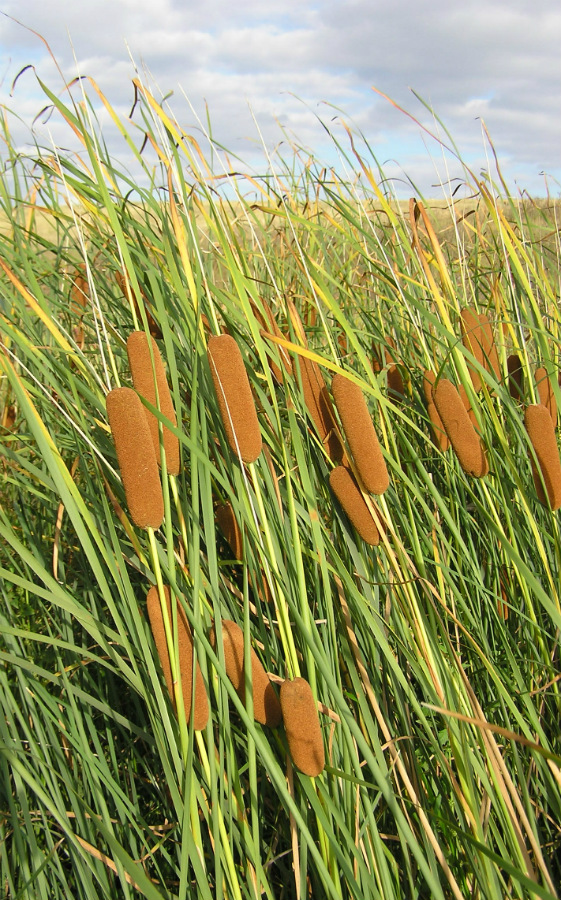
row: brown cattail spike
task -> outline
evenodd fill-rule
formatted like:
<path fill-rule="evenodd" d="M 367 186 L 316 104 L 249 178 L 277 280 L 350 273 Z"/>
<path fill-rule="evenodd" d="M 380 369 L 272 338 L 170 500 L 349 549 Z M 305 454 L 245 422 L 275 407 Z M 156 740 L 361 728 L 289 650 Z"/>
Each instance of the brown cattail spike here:
<path fill-rule="evenodd" d="M 540 404 L 547 408 L 551 416 L 554 426 L 557 427 L 557 404 L 552 384 L 545 367 L 538 367 L 535 372 L 535 378 Z"/>
<path fill-rule="evenodd" d="M 314 361 L 304 357 L 299 357 L 298 363 L 300 371 L 305 404 L 330 458 L 337 462 L 341 460 L 343 455 L 343 448 L 337 432 L 337 427 L 334 412 L 326 385 L 320 367 Z"/>
<path fill-rule="evenodd" d="M 251 679 L 254 717 L 260 724 L 275 728 L 280 724 L 282 716 L 280 704 L 274 688 L 268 677 L 266 672 L 255 652 L 252 648 L 250 652 L 251 662 Z M 238 624 L 230 620 L 222 620 L 221 625 L 224 654 L 224 659 L 226 672 L 241 700 L 245 703 L 245 690 L 246 686 L 244 658 L 244 633 Z M 212 648 L 216 648 L 216 629 L 212 630 L 210 640 Z"/>
<path fill-rule="evenodd" d="M 235 516 L 232 505 L 229 502 L 218 506 L 215 511 L 216 520 L 227 542 L 231 549 L 234 559 L 241 561 L 243 560 L 243 536 L 240 528 Z"/>
<path fill-rule="evenodd" d="M 154 446 L 143 406 L 136 392 L 130 388 L 122 387 L 112 391 L 107 395 L 106 402 L 109 423 L 113 436 L 127 502 L 133 522 L 139 527 L 158 529 L 164 517 L 164 508 L 162 490 Z"/>
<path fill-rule="evenodd" d="M 456 388 L 450 381 L 441 378 L 433 390 L 433 399 L 447 434 L 463 470 L 474 477 L 484 477 L 488 472 L 488 465 L 484 448 L 470 420 L 468 413 Z"/>
<path fill-rule="evenodd" d="M 386 465 L 365 399 L 361 388 L 343 375 L 336 374 L 332 381 L 332 392 L 358 473 L 366 490 L 377 495 L 384 493 L 389 485 L 389 477 Z"/>
<path fill-rule="evenodd" d="M 272 311 L 266 302 L 262 300 L 263 313 L 254 302 L 251 303 L 254 314 L 262 327 L 261 335 L 264 336 L 267 332 L 272 334 L 279 338 L 283 337 L 275 319 Z M 281 360 L 287 374 L 292 375 L 292 363 L 289 355 L 285 348 L 278 345 L 277 349 Z M 278 383 L 282 383 L 282 373 L 280 368 L 271 355 L 269 353 L 269 361 L 272 373 Z"/>
<path fill-rule="evenodd" d="M 222 419 L 230 447 L 246 463 L 253 463 L 261 453 L 262 441 L 257 413 L 249 381 L 240 350 L 235 340 L 229 334 L 210 337 L 208 344 L 208 356 L 211 373 Z"/>
<path fill-rule="evenodd" d="M 357 484 L 349 470 L 342 465 L 332 470 L 329 477 L 330 486 L 349 519 L 363 540 L 373 546 L 378 546 L 380 539 L 380 532 Z"/>
<path fill-rule="evenodd" d="M 543 404 L 527 406 L 524 415 L 524 424 L 538 461 L 538 467 L 532 458 L 532 466 L 534 481 L 539 500 L 545 505 L 549 505 L 552 510 L 558 509 L 561 505 L 561 464 L 553 422 L 550 413 Z"/>
<path fill-rule="evenodd" d="M 193 643 L 189 626 L 184 610 L 178 600 L 177 605 L 177 640 L 180 677 L 186 720 L 189 721 L 191 714 L 193 679 Z M 174 710 L 176 710 L 176 701 L 173 687 L 172 674 L 161 603 L 157 587 L 152 587 L 147 596 L 147 610 L 152 632 L 168 690 L 172 699 Z M 209 710 L 207 694 L 200 666 L 197 661 L 195 668 L 195 688 L 193 718 L 194 730 L 200 730 L 205 728 L 208 720 Z M 169 588 L 165 586 L 164 590 L 169 621 L 173 632 L 171 600 Z"/>
<path fill-rule="evenodd" d="M 310 685 L 305 679 L 298 677 L 293 680 L 285 680 L 280 689 L 280 699 L 285 730 L 291 757 L 294 764 L 303 774 L 314 777 L 321 773 L 325 765 L 325 756 L 321 729 L 317 707 Z"/>
<path fill-rule="evenodd" d="M 150 338 L 153 357 L 153 366 L 147 335 L 142 331 L 135 331 L 129 335 L 127 342 L 128 359 L 134 386 L 139 395 L 147 400 L 154 406 L 176 427 L 177 422 L 173 403 L 169 389 L 160 352 L 153 338 Z M 180 470 L 180 456 L 178 439 L 164 424 L 163 429 L 163 443 L 168 474 L 178 475 Z M 158 463 L 160 460 L 159 423 L 157 417 L 146 408 L 143 408 L 150 428 Z"/>
<path fill-rule="evenodd" d="M 472 308 L 466 307 L 460 313 L 461 320 L 462 342 L 465 348 L 471 352 L 480 365 L 490 372 L 494 373 L 497 378 L 499 377 L 499 369 L 498 358 L 490 322 L 486 314 L 477 314 Z M 479 392 L 483 386 L 479 372 L 468 364 L 469 369 L 475 391 Z"/>
<path fill-rule="evenodd" d="M 512 398 L 520 402 L 522 401 L 524 392 L 524 377 L 522 364 L 518 354 L 510 354 L 507 359 L 508 381 L 509 393 Z"/>
<path fill-rule="evenodd" d="M 432 388 L 436 379 L 435 373 L 430 370 L 425 370 L 423 378 L 423 391 L 427 405 L 427 410 L 431 424 L 431 429 L 434 441 L 443 453 L 449 448 L 450 443 L 432 397 Z"/>

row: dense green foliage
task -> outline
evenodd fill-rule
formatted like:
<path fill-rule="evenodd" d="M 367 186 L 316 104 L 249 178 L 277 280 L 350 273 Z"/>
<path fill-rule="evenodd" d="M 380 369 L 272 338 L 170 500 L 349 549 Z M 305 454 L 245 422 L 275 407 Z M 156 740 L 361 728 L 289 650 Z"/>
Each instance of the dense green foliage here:
<path fill-rule="evenodd" d="M 134 189 L 105 150 L 89 99 L 76 107 L 49 96 L 82 143 L 82 153 L 21 158 L 5 132 L 0 249 L 1 408 L 0 619 L 0 892 L 12 898 L 350 898 L 553 898 L 561 878 L 561 814 L 559 657 L 561 546 L 558 515 L 537 500 L 522 405 L 509 392 L 506 357 L 518 352 L 525 372 L 524 403 L 536 402 L 535 368 L 545 366 L 558 389 L 560 252 L 556 205 L 513 201 L 465 170 L 472 201 L 402 207 L 377 187 L 382 176 L 366 148 L 347 160 L 362 176 L 346 183 L 314 163 L 273 161 L 264 178 L 230 175 L 223 194 L 196 141 L 139 85 L 140 131 L 105 104 L 142 167 L 141 145 L 157 147 L 159 162 Z M 153 536 L 131 524 L 104 407 L 107 390 L 130 381 L 124 342 L 132 329 L 149 327 L 141 291 L 158 326 L 179 425 L 183 469 L 177 478 L 164 478 L 165 523 Z M 328 488 L 332 463 L 307 411 L 297 375 L 271 376 L 270 358 L 280 364 L 279 348 L 254 313 L 270 306 L 293 359 L 306 354 L 319 363 L 328 385 L 333 372 L 352 373 L 366 395 L 390 474 L 390 489 L 374 502 L 384 527 L 378 548 L 363 543 Z M 209 629 L 220 617 L 236 620 L 272 676 L 307 678 L 318 700 L 327 764 L 321 776 L 311 779 L 291 767 L 284 733 L 257 725 L 225 676 L 223 659 L 209 645 Z M 174 717 L 145 614 L 146 592 L 159 578 L 171 585 L 191 624 L 213 714 L 205 731 L 194 732 Z M 266 450 L 249 466 L 241 465 L 227 444 L 210 375 L 203 316 L 213 334 L 227 329 L 240 345 L 256 400 Z M 473 480 L 432 439 L 422 388 L 424 368 L 465 386 L 489 459 L 490 475 Z M 460 340 L 459 312 L 466 305 L 490 315 L 499 357 L 500 377 L 479 366 L 484 388 L 476 396 L 467 367 L 476 365 Z M 236 562 L 215 523 L 215 505 L 230 501 L 244 534 L 244 562 Z M 384 349 L 390 349 L 404 381 L 404 395 L 389 396 Z M 305 325 L 309 349 L 303 347 L 286 301 L 293 301 Z M 78 274 L 84 275 L 85 308 L 71 298 Z M 373 344 L 383 356 L 380 372 L 372 367 Z M 126 276 L 131 291 L 120 289 L 116 272 Z"/>

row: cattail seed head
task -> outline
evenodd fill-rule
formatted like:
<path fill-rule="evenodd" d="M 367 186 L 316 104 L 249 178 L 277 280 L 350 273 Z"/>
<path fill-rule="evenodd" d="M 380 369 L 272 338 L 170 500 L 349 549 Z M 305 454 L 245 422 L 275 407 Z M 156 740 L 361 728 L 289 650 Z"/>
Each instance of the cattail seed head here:
<path fill-rule="evenodd" d="M 164 507 L 162 491 L 154 446 L 143 406 L 136 392 L 129 388 L 123 387 L 112 390 L 107 396 L 106 404 L 109 423 L 113 437 L 127 502 L 133 522 L 139 527 L 158 529 L 164 517 Z"/>
<path fill-rule="evenodd" d="M 177 605 L 177 639 L 180 677 L 186 720 L 189 721 L 191 715 L 193 678 L 193 643 L 189 626 L 184 610 L 178 600 Z M 154 586 L 149 591 L 147 597 L 147 610 L 151 628 L 167 687 L 176 711 L 176 702 L 172 679 L 172 674 L 161 604 L 158 589 Z M 197 661 L 195 668 L 195 688 L 193 718 L 193 725 L 195 730 L 205 729 L 209 715 L 208 698 L 200 666 Z M 169 620 L 173 631 L 171 599 L 169 588 L 165 585 L 164 590 Z"/>
<path fill-rule="evenodd" d="M 488 465 L 484 447 L 474 428 L 460 395 L 455 386 L 448 380 L 441 378 L 433 391 L 434 402 L 447 434 L 463 470 L 474 477 L 484 477 L 488 472 Z"/>
<path fill-rule="evenodd" d="M 499 368 L 498 357 L 494 341 L 491 323 L 485 314 L 477 314 L 474 309 L 467 307 L 460 312 L 462 338 L 462 342 L 465 348 L 470 351 L 480 365 L 490 372 L 494 373 L 497 378 L 499 377 Z M 483 386 L 479 372 L 467 363 L 475 391 L 479 392 Z"/>
<path fill-rule="evenodd" d="M 243 560 L 243 536 L 235 515 L 231 504 L 228 502 L 216 507 L 215 514 L 216 520 L 227 542 L 231 549 L 234 559 L 241 561 Z"/>
<path fill-rule="evenodd" d="M 222 419 L 230 448 L 246 463 L 253 463 L 260 454 L 262 447 L 262 439 L 254 400 L 241 352 L 234 338 L 227 334 L 210 337 L 208 344 L 208 356 L 211 373 Z"/>
<path fill-rule="evenodd" d="M 543 367 L 538 367 L 535 372 L 535 379 L 539 397 L 540 404 L 547 408 L 551 416 L 555 428 L 557 424 L 557 404 L 551 381 L 548 375 L 547 370 Z"/>
<path fill-rule="evenodd" d="M 251 662 L 251 677 L 254 718 L 261 724 L 270 727 L 276 727 L 280 724 L 282 716 L 280 704 L 274 688 L 268 677 L 266 672 L 255 651 L 251 648 L 250 652 Z M 226 672 L 241 700 L 245 703 L 244 632 L 238 624 L 230 620 L 222 620 L 221 625 L 224 654 L 224 659 Z M 216 649 L 216 630 L 212 629 L 210 640 L 211 646 Z"/>
<path fill-rule="evenodd" d="M 538 461 L 538 466 L 532 461 L 533 476 L 538 498 L 545 505 L 549 505 L 552 510 L 558 509 L 561 505 L 561 464 L 553 422 L 548 409 L 542 404 L 527 406 L 524 415 L 524 424 Z"/>
<path fill-rule="evenodd" d="M 518 354 L 510 354 L 507 359 L 508 383 L 510 396 L 515 400 L 522 402 L 524 391 L 524 376 L 522 364 Z"/>
<path fill-rule="evenodd" d="M 331 471 L 329 478 L 330 486 L 347 516 L 363 540 L 373 546 L 378 546 L 380 539 L 380 533 L 370 511 L 358 486 L 350 471 L 345 467 L 339 466 Z"/>
<path fill-rule="evenodd" d="M 266 302 L 262 300 L 263 313 L 255 303 L 251 304 L 254 314 L 262 327 L 261 335 L 264 336 L 265 332 L 271 333 L 278 337 L 282 338 L 282 334 L 271 309 Z M 292 362 L 288 353 L 284 347 L 277 345 L 279 355 L 286 372 L 290 376 L 292 373 Z M 268 353 L 269 362 L 272 373 L 278 383 L 282 383 L 282 373 L 280 368 L 272 356 Z"/>
<path fill-rule="evenodd" d="M 325 757 L 323 741 L 317 706 L 310 685 L 305 679 L 298 677 L 293 680 L 285 680 L 280 689 L 280 700 L 284 725 L 291 757 L 294 764 L 303 774 L 314 777 L 321 773 L 325 765 Z"/>
<path fill-rule="evenodd" d="M 337 430 L 336 420 L 326 384 L 319 366 L 314 361 L 302 356 L 297 360 L 300 372 L 305 403 L 309 413 L 315 425 L 321 440 L 325 447 L 330 458 L 334 461 L 341 461 L 343 454 L 343 448 Z"/>
<path fill-rule="evenodd" d="M 168 385 L 161 355 L 154 339 L 150 338 L 153 356 L 153 367 L 147 335 L 142 330 L 130 333 L 127 343 L 127 350 L 130 369 L 135 390 L 159 410 L 175 427 L 177 423 L 175 411 Z M 178 439 L 164 424 L 163 429 L 163 444 L 166 457 L 167 472 L 172 475 L 178 475 L 180 470 L 180 456 Z M 149 425 L 157 459 L 160 463 L 159 423 L 157 417 L 144 407 L 144 412 Z"/>
<path fill-rule="evenodd" d="M 442 421 L 435 406 L 432 395 L 432 389 L 436 379 L 435 373 L 430 370 L 425 370 L 423 377 L 423 392 L 427 406 L 427 410 L 431 424 L 431 429 L 434 441 L 442 452 L 446 452 L 450 445 L 449 439 L 444 428 Z"/>
<path fill-rule="evenodd" d="M 361 388 L 343 375 L 336 374 L 332 381 L 332 392 L 358 473 L 366 490 L 377 495 L 384 493 L 389 485 L 389 477 L 386 465 L 365 399 Z"/>

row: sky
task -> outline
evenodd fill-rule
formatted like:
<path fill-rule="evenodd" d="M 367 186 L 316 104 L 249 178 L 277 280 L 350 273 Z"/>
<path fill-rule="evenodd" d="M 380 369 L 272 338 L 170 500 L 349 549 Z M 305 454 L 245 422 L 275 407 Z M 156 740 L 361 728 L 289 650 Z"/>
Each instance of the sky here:
<path fill-rule="evenodd" d="M 157 96 L 172 93 L 167 103 L 182 126 L 200 140 L 209 114 L 214 138 L 259 172 L 267 168 L 266 152 L 290 157 L 291 142 L 345 174 L 337 142 L 348 152 L 350 144 L 343 124 L 364 136 L 369 149 L 359 140 L 360 152 L 372 153 L 399 196 L 412 196 L 414 187 L 425 196 L 440 196 L 444 180 L 458 186 L 462 170 L 414 120 L 444 136 L 436 114 L 477 176 L 486 171 L 496 180 L 488 134 L 511 192 L 559 196 L 561 184 L 561 7 L 559 0 L 279 0 L 95 0 L 0 0 L 0 102 L 20 118 L 10 118 L 12 135 L 21 148 L 30 143 L 29 127 L 47 102 L 38 85 L 37 75 L 57 94 L 64 85 L 45 43 L 68 82 L 78 74 L 91 76 L 121 116 L 127 117 L 133 104 L 135 65 Z M 34 124 L 38 141 L 71 147 L 72 137 L 61 121 L 52 116 L 47 125 Z M 106 120 L 103 131 L 113 156 L 127 155 L 122 141 Z M 14 77 L 26 65 L 35 66 L 21 75 L 12 89 Z"/>

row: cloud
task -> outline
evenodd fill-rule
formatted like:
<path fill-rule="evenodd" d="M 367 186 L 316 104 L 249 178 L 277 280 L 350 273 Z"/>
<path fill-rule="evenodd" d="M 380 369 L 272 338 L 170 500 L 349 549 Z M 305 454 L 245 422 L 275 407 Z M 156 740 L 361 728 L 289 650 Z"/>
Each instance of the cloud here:
<path fill-rule="evenodd" d="M 451 5 L 447 0 L 384 0 L 318 0 L 304 4 L 290 0 L 240 0 L 236 4 L 213 0 L 201 3 L 167 0 L 100 0 L 96 3 L 25 0 L 26 23 L 45 38 L 68 80 L 79 71 L 92 76 L 114 106 L 126 114 L 132 102 L 134 70 L 127 47 L 139 67 L 145 66 L 163 93 L 173 90 L 172 109 L 185 127 L 197 129 L 197 121 L 181 93 L 182 89 L 201 118 L 208 103 L 215 139 L 258 164 L 256 117 L 267 146 L 275 146 L 283 136 L 278 122 L 332 165 L 338 156 L 317 116 L 322 116 L 343 140 L 343 128 L 337 122 L 337 106 L 364 134 L 377 156 L 397 159 L 400 166 L 419 171 L 423 145 L 418 125 L 370 89 L 375 87 L 409 110 L 433 131 L 437 125 L 429 110 L 410 92 L 412 88 L 439 116 L 468 160 L 485 160 L 481 120 L 486 124 L 508 179 L 521 181 L 532 191 L 540 188 L 539 170 L 551 171 L 560 179 L 561 118 L 558 114 L 558 49 L 561 36 L 561 11 L 556 0 L 469 0 Z M 33 62 L 50 87 L 57 90 L 62 86 L 42 41 L 4 16 L 0 22 L 0 43 L 11 51 L 12 61 L 4 76 L 2 100 L 28 118 L 38 111 L 42 102 L 29 74 L 23 75 L 11 100 L 6 96 L 11 78 L 26 61 Z M 8 0 L 3 9 L 17 18 L 20 3 Z"/>

